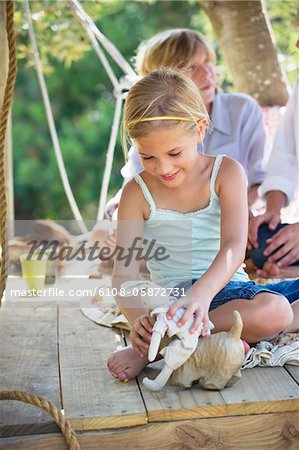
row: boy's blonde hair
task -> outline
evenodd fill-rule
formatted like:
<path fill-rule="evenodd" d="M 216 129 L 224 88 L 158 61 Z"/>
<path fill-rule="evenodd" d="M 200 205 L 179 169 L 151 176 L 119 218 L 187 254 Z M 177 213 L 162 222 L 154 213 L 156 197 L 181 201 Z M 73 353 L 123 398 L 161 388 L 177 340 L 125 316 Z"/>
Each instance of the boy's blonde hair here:
<path fill-rule="evenodd" d="M 199 119 L 205 119 L 208 123 L 209 117 L 201 96 L 196 86 L 191 79 L 179 72 L 169 69 L 162 69 L 147 75 L 135 84 L 130 90 L 126 99 L 123 118 L 122 137 L 123 145 L 125 156 L 127 156 L 127 137 L 134 139 L 145 135 L 153 131 L 161 129 L 179 127 L 190 133 L 196 131 Z"/>
<path fill-rule="evenodd" d="M 210 62 L 216 65 L 216 55 L 213 48 L 205 37 L 200 33 L 194 30 L 188 29 L 171 29 L 157 34 L 148 40 L 139 45 L 135 61 L 136 69 L 139 75 L 144 76 L 153 71 L 158 70 L 162 67 L 167 67 L 175 69 L 181 69 L 186 67 L 195 53 L 198 46 L 205 50 Z"/>

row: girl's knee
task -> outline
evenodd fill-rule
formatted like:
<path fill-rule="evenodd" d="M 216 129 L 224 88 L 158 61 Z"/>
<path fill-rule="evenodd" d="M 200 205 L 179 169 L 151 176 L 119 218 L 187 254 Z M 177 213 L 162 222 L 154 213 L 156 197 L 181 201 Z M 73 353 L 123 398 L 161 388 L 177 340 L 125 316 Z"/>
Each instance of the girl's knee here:
<path fill-rule="evenodd" d="M 283 330 L 291 324 L 293 319 L 293 312 L 291 306 L 288 301 L 284 296 L 268 293 L 261 293 L 256 296 L 256 300 L 258 305 L 256 312 L 257 320 L 263 328 L 269 335 L 278 333 Z"/>

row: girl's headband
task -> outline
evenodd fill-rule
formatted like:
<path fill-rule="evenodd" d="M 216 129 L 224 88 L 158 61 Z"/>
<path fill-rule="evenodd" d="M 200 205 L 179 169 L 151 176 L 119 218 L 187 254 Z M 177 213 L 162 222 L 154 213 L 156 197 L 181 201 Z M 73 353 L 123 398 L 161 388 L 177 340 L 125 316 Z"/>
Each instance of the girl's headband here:
<path fill-rule="evenodd" d="M 128 123 L 129 126 L 136 123 L 143 122 L 161 120 L 175 120 L 193 122 L 197 122 L 192 118 L 188 118 L 176 116 L 156 116 L 154 117 L 141 117 L 143 118 L 133 120 Z"/>

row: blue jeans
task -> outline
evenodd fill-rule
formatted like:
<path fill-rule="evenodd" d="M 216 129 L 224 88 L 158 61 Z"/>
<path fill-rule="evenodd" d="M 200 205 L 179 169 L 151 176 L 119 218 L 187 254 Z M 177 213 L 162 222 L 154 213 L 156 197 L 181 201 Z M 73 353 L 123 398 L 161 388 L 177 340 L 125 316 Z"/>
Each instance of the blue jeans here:
<path fill-rule="evenodd" d="M 230 301 L 238 299 L 250 300 L 253 299 L 256 294 L 262 292 L 267 292 L 282 295 L 288 299 L 290 304 L 299 299 L 299 279 L 279 282 L 277 283 L 271 283 L 264 285 L 257 285 L 252 281 L 231 281 L 222 289 L 218 293 L 213 299 L 210 306 L 210 311 Z M 198 280 L 194 279 L 192 280 L 188 280 L 177 285 L 174 289 L 178 289 L 176 297 L 179 298 Z"/>
<path fill-rule="evenodd" d="M 248 252 L 249 256 L 257 268 L 262 269 L 264 264 L 268 259 L 272 255 L 266 256 L 263 253 L 268 245 L 265 241 L 270 238 L 277 233 L 280 229 L 284 228 L 287 224 L 279 224 L 274 230 L 270 230 L 267 223 L 265 223 L 260 225 L 258 229 L 258 240 L 259 246 L 257 249 L 253 248 Z M 293 266 L 299 266 L 299 260 L 290 265 Z"/>

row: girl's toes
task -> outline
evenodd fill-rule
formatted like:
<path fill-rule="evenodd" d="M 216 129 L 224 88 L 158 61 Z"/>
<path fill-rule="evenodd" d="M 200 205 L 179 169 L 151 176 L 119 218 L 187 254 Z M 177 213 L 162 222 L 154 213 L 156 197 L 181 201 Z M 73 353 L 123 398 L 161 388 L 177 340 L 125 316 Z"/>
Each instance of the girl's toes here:
<path fill-rule="evenodd" d="M 113 358 L 111 357 L 110 356 L 106 363 L 107 367 L 110 368 L 113 364 Z"/>
<path fill-rule="evenodd" d="M 130 378 L 130 376 L 127 371 L 123 371 L 118 374 L 118 379 L 122 382 L 127 382 Z"/>
<path fill-rule="evenodd" d="M 111 371 L 110 372 L 111 374 L 114 378 L 119 379 L 117 374 Z"/>
<path fill-rule="evenodd" d="M 109 371 L 114 377 L 118 378 L 118 372 L 116 364 L 112 362 L 107 362 L 107 367 Z"/>

